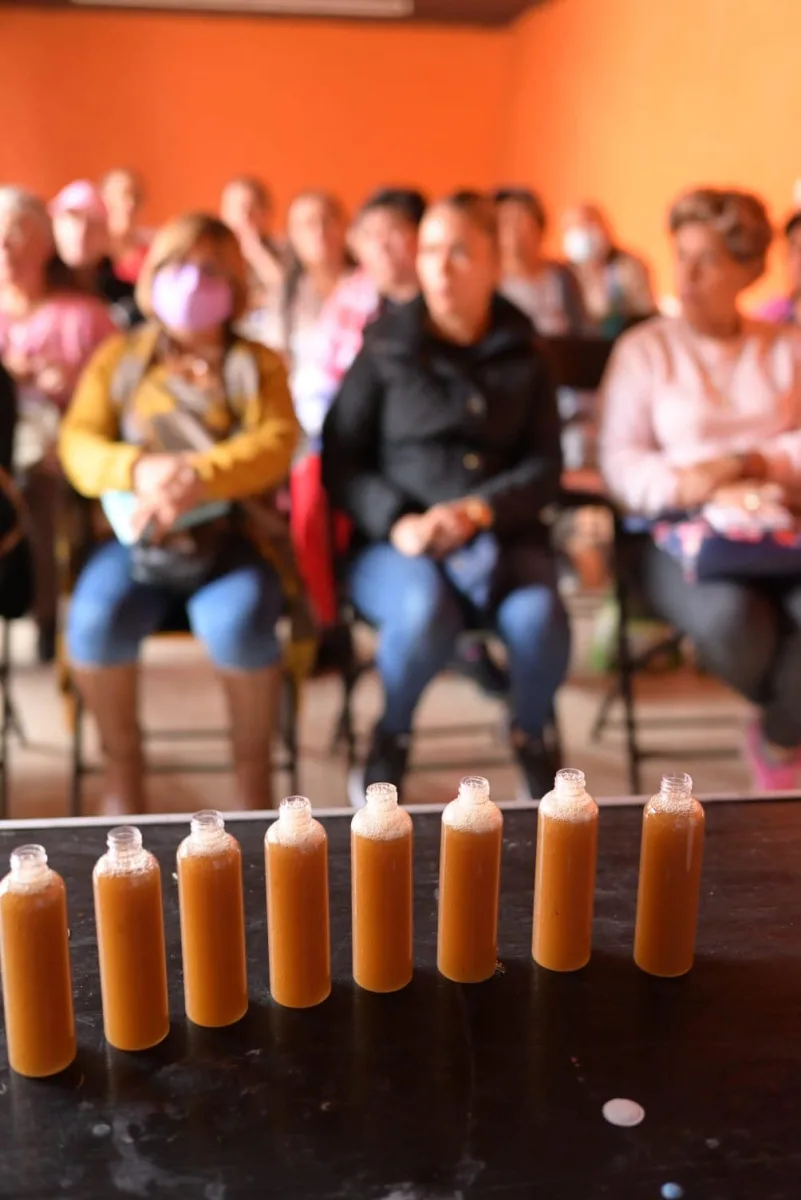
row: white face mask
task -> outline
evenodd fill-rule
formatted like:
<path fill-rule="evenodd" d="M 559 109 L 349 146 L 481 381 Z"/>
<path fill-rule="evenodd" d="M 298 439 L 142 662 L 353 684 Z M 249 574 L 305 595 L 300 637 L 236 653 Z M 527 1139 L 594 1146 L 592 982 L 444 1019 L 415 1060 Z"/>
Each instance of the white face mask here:
<path fill-rule="evenodd" d="M 577 264 L 582 264 L 591 260 L 597 252 L 599 245 L 599 238 L 596 230 L 586 227 L 576 226 L 566 230 L 563 237 L 563 248 L 568 261 Z"/>

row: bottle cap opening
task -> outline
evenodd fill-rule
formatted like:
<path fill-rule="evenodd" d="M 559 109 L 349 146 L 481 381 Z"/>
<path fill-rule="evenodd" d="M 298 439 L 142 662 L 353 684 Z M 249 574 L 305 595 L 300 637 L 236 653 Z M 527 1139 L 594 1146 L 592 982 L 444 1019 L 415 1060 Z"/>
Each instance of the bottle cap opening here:
<path fill-rule="evenodd" d="M 10 855 L 10 866 L 12 874 L 15 878 L 23 881 L 37 878 L 47 869 L 47 855 L 44 847 L 37 844 L 29 844 L 15 848 Z"/>
<path fill-rule="evenodd" d="M 111 829 L 107 835 L 107 844 L 109 852 L 113 855 L 128 855 L 135 854 L 142 849 L 143 842 L 141 830 L 137 827 L 131 826 L 120 826 Z"/>
<path fill-rule="evenodd" d="M 660 791 L 661 795 L 677 798 L 681 797 L 688 798 L 692 796 L 693 785 L 693 781 L 690 775 L 685 773 L 679 773 L 663 776 L 661 782 Z"/>
<path fill-rule="evenodd" d="M 477 777 L 466 777 L 462 779 L 459 788 L 458 799 L 468 804 L 479 804 L 490 800 L 490 786 L 487 778 Z"/>
<path fill-rule="evenodd" d="M 580 770 L 573 768 L 560 769 L 556 774 L 554 789 L 557 795 L 578 795 L 584 793 L 586 786 L 585 774 Z"/>
<path fill-rule="evenodd" d="M 366 801 L 368 806 L 375 807 L 393 807 L 397 805 L 398 801 L 398 792 L 396 786 L 389 783 L 384 783 L 380 782 L 369 785 L 366 791 Z"/>
<path fill-rule="evenodd" d="M 215 837 L 224 832 L 225 824 L 222 814 L 216 810 L 202 810 L 192 815 L 190 822 L 191 834 L 203 837 Z"/>
<path fill-rule="evenodd" d="M 291 796 L 282 800 L 279 806 L 279 820 L 294 827 L 298 827 L 310 823 L 312 816 L 312 807 L 309 799 L 302 796 Z"/>

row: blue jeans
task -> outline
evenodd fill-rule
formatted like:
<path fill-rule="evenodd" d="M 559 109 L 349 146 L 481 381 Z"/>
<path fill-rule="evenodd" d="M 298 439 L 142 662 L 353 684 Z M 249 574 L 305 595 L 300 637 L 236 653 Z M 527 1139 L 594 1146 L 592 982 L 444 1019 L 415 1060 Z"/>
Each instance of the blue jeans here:
<path fill-rule="evenodd" d="M 141 641 L 158 630 L 180 605 L 180 599 L 168 589 L 140 584 L 131 578 L 130 549 L 113 540 L 98 547 L 80 575 L 70 603 L 67 626 L 69 658 L 79 666 L 110 666 L 136 661 Z M 200 587 L 184 602 L 192 632 L 203 642 L 214 664 L 221 669 L 257 670 L 273 664 L 281 655 L 274 628 L 282 610 L 283 600 L 279 580 L 271 566 L 260 557 L 255 549 L 244 545 L 233 555 L 229 568 Z"/>
<path fill-rule="evenodd" d="M 410 732 L 413 714 L 424 689 L 452 658 L 459 635 L 469 628 L 494 628 L 508 649 L 512 716 L 518 728 L 528 735 L 540 734 L 550 718 L 555 695 L 567 672 L 570 639 L 568 621 L 556 588 L 554 564 L 548 551 L 534 547 L 525 553 L 526 583 L 507 592 L 488 613 L 478 613 L 446 577 L 441 567 L 428 557 L 403 557 L 388 543 L 372 545 L 357 556 L 350 573 L 350 594 L 359 613 L 380 631 L 377 663 L 385 694 L 385 708 L 380 728 L 391 735 Z"/>

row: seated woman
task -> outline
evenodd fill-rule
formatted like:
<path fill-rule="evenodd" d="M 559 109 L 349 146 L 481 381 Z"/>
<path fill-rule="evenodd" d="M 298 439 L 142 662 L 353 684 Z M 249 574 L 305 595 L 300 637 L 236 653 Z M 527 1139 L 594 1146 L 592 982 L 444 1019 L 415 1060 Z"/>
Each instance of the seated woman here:
<path fill-rule="evenodd" d="M 587 332 L 588 324 L 579 283 L 568 265 L 544 257 L 542 245 L 546 227 L 546 214 L 541 199 L 528 188 L 498 188 L 493 197 L 497 207 L 501 256 L 501 293 L 528 315 L 538 333 L 545 338 Z"/>
<path fill-rule="evenodd" d="M 749 193 L 705 189 L 684 194 L 671 209 L 669 220 L 675 251 L 676 291 L 683 309 L 677 318 L 656 318 L 625 335 L 614 351 L 603 386 L 600 462 L 611 493 L 630 512 L 652 517 L 667 509 L 695 509 L 716 498 L 750 512 L 764 498 L 773 500 L 775 488 L 792 508 L 801 479 L 801 331 L 789 326 L 771 325 L 744 318 L 738 308 L 739 295 L 762 275 L 773 231 L 762 201 Z M 692 639 L 706 667 L 762 709 L 760 720 L 749 729 L 747 750 L 757 785 L 763 789 L 795 787 L 801 765 L 801 708 L 797 684 L 801 666 L 801 580 L 737 578 L 689 582 L 677 560 L 647 541 L 640 573 L 646 596 L 656 614 Z"/>
<path fill-rule="evenodd" d="M 648 266 L 642 259 L 617 244 L 607 217 L 597 205 L 585 203 L 567 212 L 563 219 L 563 249 L 580 283 L 586 310 L 593 327 L 599 335 L 614 338 L 633 323 L 655 314 L 656 308 Z"/>
<path fill-rule="evenodd" d="M 274 628 L 282 609 L 282 584 L 246 514 L 234 506 L 223 516 L 221 502 L 247 501 L 285 480 L 298 434 L 282 361 L 266 348 L 234 338 L 230 330 L 246 301 L 246 267 L 235 236 L 215 218 L 194 214 L 174 220 L 156 235 L 137 286 L 137 298 L 150 322 L 142 329 L 113 338 L 97 353 L 84 374 L 62 426 L 61 456 L 66 474 L 79 492 L 94 499 L 116 491 L 135 493 L 134 529 L 144 540 L 131 546 L 113 539 L 100 546 L 80 576 L 69 609 L 67 639 L 76 682 L 97 720 L 108 764 L 106 812 L 142 811 L 142 748 L 137 713 L 137 659 L 141 640 L 155 631 L 182 600 L 194 633 L 205 643 L 226 691 L 241 805 L 252 808 L 270 804 L 270 745 L 278 682 L 280 651 Z M 180 517 L 214 501 L 216 518 L 196 527 L 195 537 L 170 533 Z M 181 438 L 206 448 L 176 452 L 173 448 Z"/>
<path fill-rule="evenodd" d="M 757 315 L 764 320 L 801 325 L 801 211 L 795 211 L 786 223 L 784 229 L 786 260 L 787 290 L 784 295 L 778 296 L 760 308 Z"/>
<path fill-rule="evenodd" d="M 1 187 L 0 192 L 0 358 L 15 381 L 19 419 L 16 430 L 13 465 L 21 480 L 31 519 L 35 574 L 34 613 L 38 630 L 38 655 L 41 662 L 51 662 L 55 654 L 57 602 L 56 517 L 65 490 L 54 447 L 59 421 L 80 372 L 95 349 L 116 329 L 103 302 L 72 287 L 65 267 L 54 260 L 54 245 L 50 219 L 42 202 L 18 187 Z"/>
<path fill-rule="evenodd" d="M 139 219 L 145 196 L 142 182 L 137 174 L 127 168 L 112 168 L 102 179 L 99 185 L 99 192 L 107 210 L 110 241 L 110 252 L 115 276 L 125 282 L 136 283 L 145 259 L 152 234 L 140 225 Z"/>
<path fill-rule="evenodd" d="M 514 745 L 532 795 L 541 796 L 552 784 L 552 768 L 542 740 L 556 693 L 566 671 L 569 646 L 568 624 L 556 590 L 554 562 L 540 513 L 558 494 L 560 474 L 559 423 L 554 398 L 526 316 L 495 293 L 499 272 L 497 228 L 492 202 L 467 194 L 433 205 L 421 224 L 417 268 L 423 296 L 386 313 L 365 330 L 364 343 L 328 415 L 323 433 L 323 476 L 333 503 L 350 514 L 362 542 L 350 571 L 350 593 L 359 612 L 380 630 L 378 666 L 385 692 L 385 709 L 373 735 L 363 783 L 403 781 L 414 712 L 425 687 L 452 658 L 458 637 L 469 626 L 495 627 L 509 650 Z"/>

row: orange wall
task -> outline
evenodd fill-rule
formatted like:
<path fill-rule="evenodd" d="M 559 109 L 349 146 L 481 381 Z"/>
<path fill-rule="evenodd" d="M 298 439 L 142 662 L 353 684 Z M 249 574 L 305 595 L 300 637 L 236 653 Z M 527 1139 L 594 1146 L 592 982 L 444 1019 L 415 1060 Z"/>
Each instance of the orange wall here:
<path fill-rule="evenodd" d="M 512 33 L 308 22 L 105 12 L 79 13 L 1 8 L 0 27 L 3 67 L 0 78 L 0 179 L 21 181 L 47 195 L 76 175 L 97 176 L 113 164 L 131 164 L 140 167 L 150 187 L 149 220 L 159 220 L 182 208 L 215 205 L 221 182 L 232 173 L 252 170 L 269 180 L 282 206 L 299 187 L 321 184 L 337 189 L 351 205 L 378 182 L 418 182 L 435 193 L 454 186 L 490 184 L 503 164 L 500 137 L 509 97 L 508 65 Z"/>
<path fill-rule="evenodd" d="M 733 184 L 754 188 L 767 199 L 778 221 L 791 206 L 793 180 L 801 174 L 801 67 L 801 0 L 553 0 L 519 22 L 514 50 L 516 93 L 512 107 L 509 155 L 510 174 L 540 187 L 553 213 L 583 197 L 596 198 L 608 208 L 623 240 L 647 252 L 657 265 L 661 288 L 670 289 L 669 253 L 663 230 L 666 205 L 681 188 L 698 183 Z M 781 283 L 781 271 L 775 272 L 762 290 Z"/>

